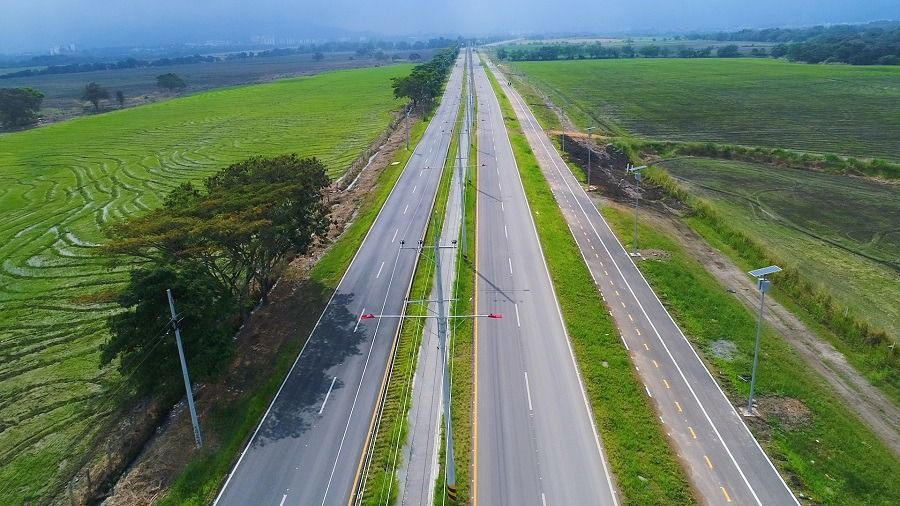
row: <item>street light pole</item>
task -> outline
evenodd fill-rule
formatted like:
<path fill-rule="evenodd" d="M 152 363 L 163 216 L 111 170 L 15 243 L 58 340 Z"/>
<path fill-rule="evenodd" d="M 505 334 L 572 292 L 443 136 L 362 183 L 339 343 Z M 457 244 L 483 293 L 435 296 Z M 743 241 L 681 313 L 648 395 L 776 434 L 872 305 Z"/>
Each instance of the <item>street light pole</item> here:
<path fill-rule="evenodd" d="M 771 287 L 771 283 L 767 278 L 768 275 L 776 273 L 782 270 L 780 267 L 774 265 L 767 267 L 750 271 L 749 274 L 757 278 L 757 285 L 760 291 L 760 301 L 756 331 L 756 335 L 754 357 L 752 366 L 750 390 L 747 407 L 744 414 L 749 417 L 754 415 L 753 406 L 753 400 L 755 389 L 761 340 L 761 330 L 763 318 L 765 295 Z"/>
<path fill-rule="evenodd" d="M 410 148 L 410 134 L 409 119 L 411 106 L 408 106 L 406 110 L 405 116 L 406 132 L 406 150 L 408 151 Z"/>
<path fill-rule="evenodd" d="M 626 166 L 626 172 L 633 173 L 636 180 L 635 199 L 635 211 L 634 228 L 633 251 L 629 256 L 636 257 L 640 256 L 638 249 L 638 217 L 640 193 L 640 182 L 642 178 L 642 170 L 648 167 L 646 166 L 635 167 L 631 166 Z"/>
<path fill-rule="evenodd" d="M 195 443 L 197 448 L 202 448 L 203 444 L 202 436 L 198 419 L 194 403 L 193 395 L 181 339 L 180 329 L 178 325 L 178 321 L 171 289 L 167 289 L 166 291 L 171 314 L 171 323 L 175 332 L 176 342 L 186 393 L 188 405 L 195 437 Z"/>

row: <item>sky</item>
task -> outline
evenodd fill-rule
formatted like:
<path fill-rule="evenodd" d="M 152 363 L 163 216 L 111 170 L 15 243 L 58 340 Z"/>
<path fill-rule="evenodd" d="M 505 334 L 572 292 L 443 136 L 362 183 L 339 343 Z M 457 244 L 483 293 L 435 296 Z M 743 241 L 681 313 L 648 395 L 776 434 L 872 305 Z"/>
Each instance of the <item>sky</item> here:
<path fill-rule="evenodd" d="M 247 41 L 254 36 L 315 38 L 362 33 L 378 35 L 473 35 L 575 31 L 601 33 L 686 31 L 859 22 L 886 19 L 900 19 L 900 0 L 258 0 L 2 0 L 0 11 L 0 53 L 44 50 L 57 45 L 75 44 L 82 47 L 123 46 L 215 40 Z"/>

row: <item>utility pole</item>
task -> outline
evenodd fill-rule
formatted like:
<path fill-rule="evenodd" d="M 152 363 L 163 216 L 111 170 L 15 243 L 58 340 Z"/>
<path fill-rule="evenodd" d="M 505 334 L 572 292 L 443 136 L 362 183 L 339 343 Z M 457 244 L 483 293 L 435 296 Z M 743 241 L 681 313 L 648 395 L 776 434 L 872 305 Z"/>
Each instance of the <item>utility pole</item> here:
<path fill-rule="evenodd" d="M 640 193 L 640 182 L 642 178 L 642 170 L 648 167 L 646 166 L 635 167 L 631 166 L 626 166 L 626 172 L 633 173 L 636 180 L 635 199 L 635 211 L 634 228 L 633 251 L 629 256 L 636 257 L 640 256 L 638 249 L 638 216 Z"/>
<path fill-rule="evenodd" d="M 586 128 L 588 135 L 588 161 L 587 182 L 588 192 L 591 188 L 591 164 L 592 146 L 591 148 L 592 140 L 592 131 L 597 127 L 592 126 Z"/>
<path fill-rule="evenodd" d="M 406 135 L 406 150 L 408 151 L 410 148 L 410 133 L 409 120 L 411 105 L 407 107 L 405 115 Z"/>
<path fill-rule="evenodd" d="M 754 416 L 753 405 L 753 399 L 755 388 L 761 339 L 761 329 L 763 318 L 765 295 L 771 287 L 771 283 L 767 278 L 767 276 L 781 271 L 782 269 L 775 265 L 758 269 L 749 272 L 750 275 L 757 278 L 757 285 L 760 291 L 760 301 L 756 331 L 755 351 L 752 368 L 750 389 L 747 408 L 744 412 L 745 416 Z"/>
<path fill-rule="evenodd" d="M 189 410 L 193 427 L 196 447 L 202 449 L 203 443 L 200 427 L 195 408 L 191 385 L 183 348 L 178 320 L 173 297 L 170 288 L 166 291 L 171 314 L 171 323 L 175 332 L 176 341 L 186 393 Z"/>
<path fill-rule="evenodd" d="M 443 397 L 445 428 L 446 483 L 447 494 L 455 500 L 456 492 L 455 459 L 453 441 L 452 422 L 450 408 L 450 393 L 449 356 L 447 334 L 447 316 L 444 303 L 443 280 L 441 261 L 441 249 L 438 237 L 436 233 L 434 245 L 436 276 L 437 308 L 437 321 L 439 342 L 442 352 L 443 382 Z"/>

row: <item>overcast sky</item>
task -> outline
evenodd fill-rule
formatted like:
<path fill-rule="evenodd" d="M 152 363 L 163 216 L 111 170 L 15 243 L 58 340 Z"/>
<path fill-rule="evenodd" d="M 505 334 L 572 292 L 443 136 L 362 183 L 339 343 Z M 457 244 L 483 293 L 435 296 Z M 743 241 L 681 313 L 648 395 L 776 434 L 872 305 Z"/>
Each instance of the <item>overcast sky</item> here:
<path fill-rule="evenodd" d="M 433 0 L 0 0 L 0 53 L 45 49 L 56 45 L 74 43 L 83 46 L 149 44 L 164 42 L 200 42 L 211 39 L 244 40 L 255 35 L 318 38 L 332 28 L 356 32 L 370 32 L 383 35 L 452 34 L 472 35 L 494 33 L 566 31 L 617 32 L 654 30 L 729 29 L 734 28 L 856 22 L 883 19 L 900 19 L 900 0 Z"/>

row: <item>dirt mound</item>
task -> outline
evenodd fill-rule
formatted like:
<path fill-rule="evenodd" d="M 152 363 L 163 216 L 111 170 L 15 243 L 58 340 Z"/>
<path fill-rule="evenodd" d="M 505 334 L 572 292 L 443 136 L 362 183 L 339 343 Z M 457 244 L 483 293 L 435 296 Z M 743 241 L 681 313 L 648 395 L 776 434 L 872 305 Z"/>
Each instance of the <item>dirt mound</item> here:
<path fill-rule="evenodd" d="M 804 428 L 808 426 L 812 420 L 812 412 L 803 402 L 798 399 L 787 397 L 761 397 L 757 399 L 757 409 L 762 416 L 769 418 L 775 418 L 779 423 L 782 429 L 787 430 L 796 430 Z"/>

